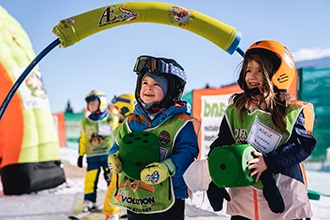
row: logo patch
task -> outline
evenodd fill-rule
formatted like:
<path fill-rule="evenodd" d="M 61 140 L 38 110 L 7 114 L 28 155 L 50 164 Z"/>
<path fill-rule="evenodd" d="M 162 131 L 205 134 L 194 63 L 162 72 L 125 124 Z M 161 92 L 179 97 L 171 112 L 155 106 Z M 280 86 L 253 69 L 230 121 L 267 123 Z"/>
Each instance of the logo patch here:
<path fill-rule="evenodd" d="M 168 144 L 170 141 L 171 140 L 169 132 L 166 131 L 162 131 L 159 136 L 160 142 L 163 144 Z"/>
<path fill-rule="evenodd" d="M 180 27 L 182 26 L 186 26 L 188 25 L 190 20 L 194 18 L 194 16 L 192 16 L 190 10 L 186 8 L 181 7 L 176 5 L 172 5 L 169 9 L 168 13 L 169 19 L 171 23 L 177 22 Z"/>

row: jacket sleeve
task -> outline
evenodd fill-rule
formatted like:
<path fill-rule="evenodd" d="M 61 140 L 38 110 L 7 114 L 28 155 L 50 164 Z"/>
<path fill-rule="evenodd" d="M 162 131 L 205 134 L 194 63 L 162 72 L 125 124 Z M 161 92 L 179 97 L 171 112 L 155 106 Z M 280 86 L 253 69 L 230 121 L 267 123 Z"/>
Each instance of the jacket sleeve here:
<path fill-rule="evenodd" d="M 81 122 L 81 128 L 79 140 L 79 146 L 78 153 L 79 151 L 79 156 L 84 156 L 82 155 L 86 154 L 86 147 L 88 140 L 87 142 L 87 138 L 83 129 L 83 125 L 84 121 L 83 119 Z"/>
<path fill-rule="evenodd" d="M 230 131 L 230 130 L 226 117 L 223 117 L 222 121 L 221 122 L 219 131 L 217 139 L 210 145 L 210 149 L 209 153 L 211 152 L 213 148 L 226 145 L 231 145 L 235 143 L 235 141 Z"/>
<path fill-rule="evenodd" d="M 109 154 L 110 155 L 116 153 L 119 149 L 119 147 L 117 143 L 115 141 L 114 143 L 110 149 Z"/>
<path fill-rule="evenodd" d="M 118 151 L 119 151 L 119 144 L 118 144 L 120 139 L 122 139 L 122 137 L 127 133 L 123 132 L 123 126 L 126 126 L 123 123 L 121 124 L 116 128 L 113 131 L 114 138 L 114 142 L 109 151 L 109 155 L 113 154 Z"/>
<path fill-rule="evenodd" d="M 277 173 L 284 172 L 286 168 L 290 168 L 295 165 L 303 161 L 309 156 L 310 156 L 316 145 L 316 141 L 312 135 L 308 135 L 304 124 L 304 117 L 303 113 L 300 113 L 294 125 L 292 133 L 287 143 L 283 144 L 273 151 L 268 153 L 264 155 L 264 159 L 267 166 L 272 172 Z"/>
<path fill-rule="evenodd" d="M 193 124 L 192 122 L 188 122 L 182 129 L 179 133 L 175 141 L 175 144 L 170 157 L 175 165 L 176 167 L 176 171 L 175 176 L 182 176 L 188 167 L 194 160 L 196 158 L 197 158 L 199 152 L 198 141 L 197 135 L 194 130 Z"/>

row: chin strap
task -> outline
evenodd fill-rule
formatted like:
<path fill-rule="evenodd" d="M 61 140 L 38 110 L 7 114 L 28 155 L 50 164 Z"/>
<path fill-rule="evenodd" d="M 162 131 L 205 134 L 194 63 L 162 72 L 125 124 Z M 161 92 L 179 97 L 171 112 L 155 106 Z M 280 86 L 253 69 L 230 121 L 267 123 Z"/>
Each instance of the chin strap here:
<path fill-rule="evenodd" d="M 249 89 L 245 90 L 245 93 L 247 97 L 252 97 L 264 94 L 264 89 L 260 87 L 255 87 L 257 88 Z"/>
<path fill-rule="evenodd" d="M 161 102 L 155 102 L 148 104 L 144 103 L 140 98 L 139 102 L 140 100 L 141 105 L 148 113 L 153 114 L 154 114 L 160 111 L 161 110 L 160 103 Z"/>
<path fill-rule="evenodd" d="M 99 110 L 90 114 L 88 117 L 89 118 L 92 120 L 101 120 L 106 117 L 109 113 L 109 110 L 107 109 L 106 108 L 103 112 L 99 111 Z"/>

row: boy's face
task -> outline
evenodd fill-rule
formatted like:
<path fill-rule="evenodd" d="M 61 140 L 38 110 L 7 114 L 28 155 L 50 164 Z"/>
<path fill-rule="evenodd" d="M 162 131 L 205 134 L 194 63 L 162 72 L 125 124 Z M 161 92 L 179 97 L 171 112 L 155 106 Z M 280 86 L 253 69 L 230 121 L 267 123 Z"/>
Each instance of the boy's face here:
<path fill-rule="evenodd" d="M 99 106 L 99 101 L 100 100 L 96 99 L 93 101 L 89 101 L 87 104 L 87 109 L 91 112 L 96 112 L 98 110 Z"/>
<path fill-rule="evenodd" d="M 141 85 L 140 96 L 141 100 L 146 104 L 150 104 L 155 102 L 159 102 L 163 100 L 164 96 L 164 93 L 162 89 L 158 83 L 152 78 L 148 76 L 146 76 L 142 81 Z"/>

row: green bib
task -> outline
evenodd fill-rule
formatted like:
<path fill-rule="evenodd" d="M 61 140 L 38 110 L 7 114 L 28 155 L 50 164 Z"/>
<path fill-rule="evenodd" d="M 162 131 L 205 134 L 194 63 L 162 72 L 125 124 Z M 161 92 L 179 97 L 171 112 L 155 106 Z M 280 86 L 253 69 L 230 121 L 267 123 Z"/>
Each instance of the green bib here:
<path fill-rule="evenodd" d="M 264 145 L 269 145 L 267 150 L 275 149 L 279 146 L 287 141 L 290 136 L 297 117 L 304 107 L 291 104 L 286 119 L 286 131 L 278 133 L 273 129 L 274 125 L 273 125 L 270 113 L 262 111 L 257 109 L 250 113 L 244 112 L 239 120 L 238 116 L 238 112 L 236 108 L 230 105 L 226 110 L 226 118 L 233 136 L 237 145 L 232 146 L 241 146 L 238 144 L 247 142 L 255 148 L 257 144 Z M 214 157 L 212 160 L 214 164 L 210 169 L 210 173 L 213 173 L 213 178 L 217 179 L 219 183 L 227 186 L 234 187 L 244 185 L 252 185 L 260 190 L 263 186 L 260 180 L 256 183 L 248 178 L 248 173 L 246 173 L 246 167 L 243 166 L 238 168 L 232 163 L 236 163 L 240 164 L 241 161 L 245 161 L 247 160 L 240 157 L 248 155 L 246 154 L 240 154 L 234 153 L 234 149 L 230 151 L 226 151 L 229 155 L 233 157 L 232 160 L 225 159 L 227 169 L 220 170 L 219 165 L 219 161 L 216 161 Z M 234 168 L 239 171 L 236 181 L 230 178 L 227 182 L 214 177 L 220 172 L 231 174 L 231 176 L 237 176 L 228 171 L 234 170 Z M 220 152 L 214 152 L 213 158 L 215 154 L 222 153 L 225 149 L 221 149 Z M 254 133 L 255 133 L 254 137 L 249 137 Z M 227 178 L 227 174 L 226 176 L 221 178 Z"/>
<path fill-rule="evenodd" d="M 160 158 L 159 142 L 158 137 L 154 134 L 150 132 L 146 132 L 140 131 L 142 132 L 135 132 L 127 133 L 120 141 L 119 146 L 119 158 L 122 163 L 122 170 L 128 178 L 135 180 L 140 180 L 140 173 L 143 168 L 147 165 L 154 162 L 159 162 Z"/>
<path fill-rule="evenodd" d="M 113 130 L 110 124 L 110 121 L 113 120 L 113 116 L 109 115 L 108 117 L 103 120 L 97 121 L 92 121 L 86 118 L 82 119 L 81 124 L 82 128 L 87 139 L 86 148 L 86 152 L 87 156 L 106 155 L 109 151 L 114 141 L 113 132 Z"/>
<path fill-rule="evenodd" d="M 123 166 L 124 172 L 118 174 L 118 178 L 115 191 L 110 200 L 110 204 L 124 207 L 133 212 L 146 214 L 163 212 L 171 208 L 175 200 L 171 177 L 168 178 L 160 184 L 154 185 L 149 185 L 142 182 L 135 177 L 139 177 L 140 169 L 133 166 L 133 169 L 139 173 L 130 172 L 128 167 L 124 167 L 126 160 L 126 164 L 133 164 L 137 161 L 134 159 L 129 162 L 129 159 L 120 159 L 124 161 Z M 175 138 L 183 126 L 189 121 L 193 119 L 192 117 L 181 117 L 173 116 L 162 122 L 163 123 L 155 128 L 145 130 L 144 133 L 149 132 L 157 137 L 158 141 L 158 147 L 159 151 L 156 157 L 161 161 L 162 161 L 170 156 L 175 140 Z M 122 140 L 127 140 L 126 134 L 132 133 L 136 134 L 136 132 L 132 132 L 128 125 L 127 120 L 129 120 L 130 115 L 118 129 L 117 138 L 119 147 L 121 148 Z M 144 154 L 141 151 L 142 146 L 136 147 L 135 153 L 131 147 L 136 146 L 132 144 L 128 151 L 131 151 L 125 154 L 135 155 Z M 133 136 L 137 137 L 143 133 Z M 151 137 L 150 142 L 154 142 Z M 130 174 L 128 178 L 127 172 Z"/>

